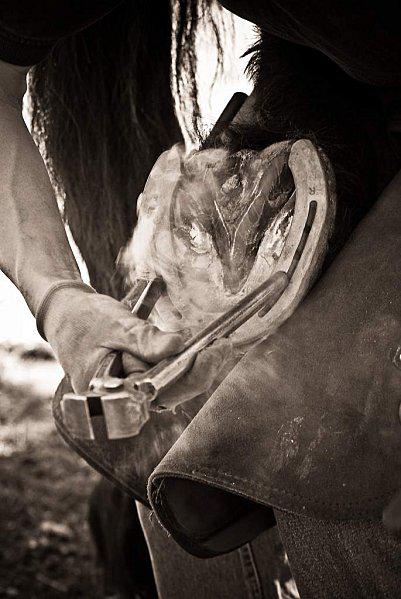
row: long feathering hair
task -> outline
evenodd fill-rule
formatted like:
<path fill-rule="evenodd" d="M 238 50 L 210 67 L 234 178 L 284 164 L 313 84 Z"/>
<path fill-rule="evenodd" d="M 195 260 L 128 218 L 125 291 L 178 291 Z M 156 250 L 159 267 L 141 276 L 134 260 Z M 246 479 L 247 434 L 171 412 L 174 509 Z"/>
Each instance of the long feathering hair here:
<path fill-rule="evenodd" d="M 198 130 L 199 109 L 197 98 L 195 39 L 199 25 L 208 22 L 214 33 L 217 46 L 221 51 L 218 28 L 208 0 L 176 0 L 171 7 L 169 0 L 154 2 L 125 0 L 113 11 L 90 28 L 59 42 L 47 58 L 31 71 L 29 88 L 32 108 L 32 130 L 45 158 L 53 183 L 64 206 L 64 217 L 87 265 L 92 285 L 102 292 L 121 297 L 123 291 L 122 280 L 115 267 L 116 258 L 132 232 L 135 220 L 137 198 L 155 161 L 161 152 L 183 138 L 176 115 L 172 79 L 184 107 L 188 109 L 194 132 Z M 172 45 L 176 51 L 172 70 Z"/>
<path fill-rule="evenodd" d="M 178 100 L 179 106 L 184 123 L 189 135 L 193 142 L 198 143 L 204 134 L 203 128 L 200 118 L 201 112 L 198 99 L 197 64 L 197 51 L 196 42 L 198 32 L 201 26 L 210 36 L 210 43 L 215 43 L 217 63 L 216 67 L 215 80 L 223 67 L 223 46 L 227 23 L 225 23 L 220 5 L 216 2 L 204 0 L 172 0 L 173 22 L 173 88 Z M 232 36 L 234 31 L 231 27 L 229 31 Z"/>

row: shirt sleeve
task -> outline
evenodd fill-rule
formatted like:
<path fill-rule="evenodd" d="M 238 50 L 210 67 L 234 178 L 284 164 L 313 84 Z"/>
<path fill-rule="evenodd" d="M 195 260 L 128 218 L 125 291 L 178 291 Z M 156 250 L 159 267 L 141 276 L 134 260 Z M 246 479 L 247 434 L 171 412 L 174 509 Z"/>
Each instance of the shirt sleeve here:
<path fill-rule="evenodd" d="M 79 0 L 40 0 L 36 2 L 29 0 L 0 0 L 0 60 L 13 64 L 23 66 L 31 66 L 38 63 L 47 55 L 56 42 L 87 27 L 107 14 L 120 4 L 122 0 L 87 0 L 83 2 Z"/>

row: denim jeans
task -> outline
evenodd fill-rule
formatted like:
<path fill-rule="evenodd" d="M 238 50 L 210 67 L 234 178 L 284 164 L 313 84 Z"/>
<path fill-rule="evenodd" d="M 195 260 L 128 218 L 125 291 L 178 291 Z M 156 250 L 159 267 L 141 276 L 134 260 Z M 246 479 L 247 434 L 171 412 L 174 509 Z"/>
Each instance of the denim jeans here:
<path fill-rule="evenodd" d="M 162 528 L 151 511 L 138 503 L 138 511 L 150 552 L 159 599 L 278 599 L 292 599 L 299 596 L 289 591 L 295 587 L 283 547 L 276 527 L 262 533 L 258 538 L 234 551 L 214 558 L 203 559 L 192 556 L 181 548 Z"/>
<path fill-rule="evenodd" d="M 292 574 L 295 579 L 301 599 L 375 599 L 399 597 L 401 588 L 401 539 L 392 538 L 380 522 L 367 521 L 351 522 L 338 522 L 318 520 L 314 518 L 293 515 L 280 510 L 275 510 L 279 530 L 275 527 L 259 535 L 255 540 L 228 554 L 209 559 L 196 558 L 185 552 L 161 527 L 151 512 L 140 504 L 138 510 L 150 551 L 159 598 L 165 599 L 291 599 L 298 596 L 288 566 L 285 551 L 288 555 Z"/>

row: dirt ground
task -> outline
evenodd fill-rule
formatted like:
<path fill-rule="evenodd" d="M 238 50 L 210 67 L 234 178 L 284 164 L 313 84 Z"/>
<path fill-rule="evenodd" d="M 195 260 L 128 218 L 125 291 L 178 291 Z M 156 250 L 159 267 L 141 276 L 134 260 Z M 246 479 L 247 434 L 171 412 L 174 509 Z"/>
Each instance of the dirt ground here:
<path fill-rule="evenodd" d="M 92 470 L 63 443 L 54 428 L 50 410 L 50 399 L 55 383 L 55 363 L 50 360 L 39 360 L 0 352 L 0 597 L 17 597 L 33 599 L 56 599 L 60 597 L 92 599 L 101 596 L 101 580 L 95 564 L 95 557 L 86 521 L 87 499 L 96 479 Z M 17 380 L 9 374 L 19 369 Z"/>

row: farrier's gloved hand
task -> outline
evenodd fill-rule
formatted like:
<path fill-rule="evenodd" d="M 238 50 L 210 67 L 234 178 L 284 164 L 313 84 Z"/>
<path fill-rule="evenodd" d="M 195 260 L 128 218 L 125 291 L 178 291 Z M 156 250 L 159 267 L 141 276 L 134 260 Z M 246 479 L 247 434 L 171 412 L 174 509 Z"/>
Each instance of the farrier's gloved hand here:
<path fill-rule="evenodd" d="M 112 350 L 123 351 L 123 363 L 126 374 L 143 371 L 153 364 L 180 351 L 184 342 L 182 335 L 175 333 L 165 333 L 149 323 L 134 316 L 123 304 L 108 296 L 95 293 L 89 286 L 74 283 L 72 287 L 62 286 L 49 295 L 38 311 L 38 327 L 52 346 L 64 370 L 69 377 L 75 392 L 84 392 L 97 369 L 101 360 Z M 200 354 L 188 374 L 168 393 L 175 394 L 174 403 L 187 400 L 200 394 L 208 389 L 227 357 L 227 344 L 221 341 Z"/>

